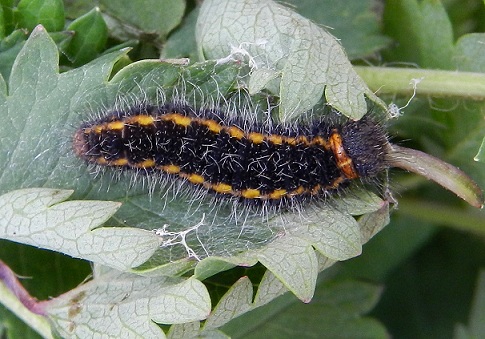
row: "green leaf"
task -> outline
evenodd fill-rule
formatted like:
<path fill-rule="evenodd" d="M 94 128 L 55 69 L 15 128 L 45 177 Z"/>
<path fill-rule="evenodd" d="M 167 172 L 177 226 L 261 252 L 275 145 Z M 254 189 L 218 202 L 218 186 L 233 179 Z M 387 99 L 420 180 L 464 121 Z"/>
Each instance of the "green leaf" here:
<path fill-rule="evenodd" d="M 219 301 L 204 324 L 204 329 L 215 329 L 220 327 L 225 324 L 230 320 L 239 316 L 240 315 L 245 313 L 251 309 L 252 305 L 253 290 L 251 282 L 248 277 L 243 277 L 237 281 Z"/>
<path fill-rule="evenodd" d="M 197 264 L 195 268 L 194 275 L 196 277 L 200 280 L 204 280 L 216 274 L 230 269 L 238 265 L 238 264 L 242 265 L 242 263 L 236 262 L 232 263 L 230 259 L 226 258 L 218 257 L 214 256 L 210 256 L 205 258 Z M 255 265 L 257 261 L 255 260 L 249 265 L 251 266 Z"/>
<path fill-rule="evenodd" d="M 185 16 L 183 22 L 180 27 L 175 30 L 169 37 L 162 51 L 161 56 L 163 58 L 177 58 L 188 57 L 192 60 L 197 60 L 195 33 L 196 22 L 199 12 L 197 8 Z"/>
<path fill-rule="evenodd" d="M 372 211 L 368 211 L 367 214 L 362 215 L 358 220 L 361 230 L 361 240 L 364 244 L 373 237 L 379 232 L 384 229 L 384 227 L 388 225 L 390 221 L 389 210 L 389 202 L 383 202 L 382 206 L 377 210 Z"/>
<path fill-rule="evenodd" d="M 123 0 L 115 2 L 108 0 L 100 0 L 100 6 L 102 11 L 110 16 L 114 21 L 107 24 L 112 26 L 110 30 L 112 34 L 117 37 L 123 39 L 136 37 L 142 40 L 150 40 L 150 35 L 152 35 L 151 40 L 158 39 L 162 41 L 166 39 L 168 33 L 180 24 L 185 10 L 185 1 L 181 0 Z"/>
<path fill-rule="evenodd" d="M 74 20 L 66 29 L 74 32 L 74 36 L 68 40 L 66 45 L 62 47 L 62 50 L 75 67 L 86 63 L 92 60 L 104 49 L 108 36 L 108 32 L 106 24 L 98 8 L 95 8 L 88 13 Z"/>
<path fill-rule="evenodd" d="M 274 274 L 285 286 L 300 299 L 305 302 L 309 302 L 313 296 L 318 272 L 318 268 L 316 255 L 312 247 L 308 242 L 295 237 L 282 237 L 272 242 L 271 245 L 260 250 L 258 254 L 258 260 Z"/>
<path fill-rule="evenodd" d="M 32 30 L 39 24 L 43 25 L 46 29 L 53 32 L 62 30 L 64 26 L 64 5 L 62 0 L 21 0 L 18 4 L 15 13 L 15 18 L 18 24 L 18 27 L 27 28 L 28 30 Z"/>
<path fill-rule="evenodd" d="M 6 35 L 6 25 L 5 21 L 4 10 L 2 6 L 0 6 L 0 39 L 4 39 Z"/>
<path fill-rule="evenodd" d="M 254 298 L 254 307 L 259 307 L 265 305 L 280 296 L 287 292 L 287 288 L 283 284 L 271 271 L 267 270 L 263 276 L 260 282 L 258 287 L 257 292 Z"/>
<path fill-rule="evenodd" d="M 113 215 L 120 205 L 112 202 L 82 201 L 71 201 L 60 203 L 70 196 L 73 192 L 48 189 L 25 189 L 11 192 L 0 196 L 0 238 L 61 252 L 76 257 L 124 270 L 140 265 L 151 257 L 159 245 L 160 239 L 154 233 L 134 228 L 97 228 Z"/>
<path fill-rule="evenodd" d="M 432 0 L 425 0 L 420 5 L 420 10 L 422 18 L 422 25 L 423 31 L 420 37 L 422 56 L 423 67 L 447 69 L 453 69 L 453 61 L 450 57 L 453 55 L 454 43 L 452 27 L 444 7 L 440 1 Z"/>
<path fill-rule="evenodd" d="M 17 56 L 24 44 L 27 37 L 27 33 L 23 30 L 16 30 L 7 37 L 0 42 L 0 73 L 4 79 L 8 81 L 13 64 Z"/>
<path fill-rule="evenodd" d="M 109 55 L 85 67 L 58 75 L 57 65 L 57 53 L 53 42 L 40 30 L 34 33 L 20 54 L 13 69 L 9 87 L 10 91 L 5 104 L 12 123 L 0 126 L 1 135 L 5 137 L 0 156 L 5 172 L 0 180 L 0 187 L 4 192 L 21 187 L 44 186 L 74 188 L 77 194 L 87 198 L 112 200 L 125 202 L 113 220 L 113 225 L 129 225 L 150 230 L 167 224 L 170 235 L 163 243 L 149 267 L 142 267 L 143 271 L 189 256 L 228 255 L 243 251 L 250 247 L 259 247 L 271 240 L 288 225 L 279 217 L 270 216 L 268 222 L 246 211 L 244 226 L 231 217 L 233 212 L 231 204 L 222 204 L 214 216 L 211 198 L 201 201 L 193 213 L 187 214 L 187 204 L 183 196 L 175 197 L 165 188 L 160 189 L 161 199 L 149 195 L 143 184 L 131 185 L 132 174 L 125 173 L 115 183 L 110 175 L 99 176 L 96 180 L 81 161 L 75 158 L 71 150 L 71 136 L 74 130 L 65 126 L 78 126 L 90 116 L 101 114 L 108 107 L 130 104 L 129 98 L 153 98 L 154 103 L 161 94 L 166 100 L 183 94 L 188 102 L 207 103 L 228 93 L 234 88 L 241 67 L 238 63 L 210 61 L 185 67 L 156 61 L 144 61 L 128 66 L 119 72 L 107 83 L 107 78 L 113 61 L 122 54 Z M 358 241 L 338 254 L 325 249 L 324 238 L 310 242 L 335 257 L 350 258 L 362 244 Z M 311 216 L 306 220 L 317 225 L 322 220 L 328 220 L 324 211 Z M 342 225 L 335 223 L 327 226 L 329 234 L 340 234 Z M 287 222 L 295 225 L 300 222 L 289 212 Z M 353 199 L 361 205 L 354 208 L 359 213 L 364 211 L 363 200 Z M 380 207 L 373 199 L 365 203 L 374 210 Z M 184 235 L 186 244 L 174 240 Z M 205 215 L 210 215 L 209 221 L 204 221 Z M 348 211 L 353 209 L 349 199 Z M 43 137 L 36 141 L 35 135 Z M 75 96 L 77 101 L 69 100 Z"/>
<path fill-rule="evenodd" d="M 284 2 L 294 6 L 294 10 L 305 17 L 317 23 L 329 28 L 332 34 L 340 40 L 348 55 L 352 59 L 367 57 L 385 47 L 391 42 L 389 38 L 382 35 L 380 31 L 381 12 L 374 0 L 350 0 L 344 1 L 322 0 L 290 0 Z"/>
<path fill-rule="evenodd" d="M 127 104 L 117 100 L 122 93 L 124 98 L 138 97 L 149 98 L 160 96 L 160 85 L 164 88 L 163 96 L 169 99 L 179 94 L 181 82 L 186 99 L 190 102 L 200 102 L 231 91 L 241 68 L 232 63 L 206 62 L 187 67 L 152 61 L 139 62 L 124 68 L 107 83 L 106 78 L 115 57 L 108 56 L 82 68 L 59 75 L 56 66 L 57 54 L 52 41 L 41 31 L 36 31 L 20 54 L 17 63 L 24 66 L 13 69 L 10 84 L 11 95 L 5 99 L 10 112 L 32 112 L 27 120 L 13 120 L 21 133 L 10 134 L 14 129 L 4 126 L 4 132 L 12 144 L 6 148 L 3 154 L 6 162 L 11 162 L 8 169 L 17 168 L 3 176 L 2 188 L 6 189 L 11 185 L 73 185 L 72 178 L 76 178 L 74 184 L 78 194 L 125 202 L 112 222 L 134 225 L 151 231 L 110 228 L 99 228 L 97 232 L 106 232 L 106 243 L 116 243 L 119 231 L 138 232 L 143 242 L 144 234 L 155 241 L 155 237 L 151 230 L 158 225 L 168 224 L 158 232 L 162 236 L 156 239 L 157 245 L 161 242 L 161 249 L 155 253 L 149 266 L 142 267 L 138 272 L 148 275 L 181 272 L 188 269 L 187 261 L 183 261 L 170 268 L 166 267 L 167 262 L 194 256 L 229 255 L 253 246 L 255 250 L 226 261 L 232 265 L 263 263 L 290 290 L 305 302 L 311 300 L 319 266 L 314 248 L 333 258 L 346 259 L 359 253 L 362 245 L 358 224 L 345 213 L 330 209 L 316 209 L 301 219 L 298 214 L 287 213 L 263 220 L 258 216 L 247 214 L 244 225 L 226 222 L 233 209 L 220 207 L 217 215 L 213 215 L 211 202 L 201 202 L 195 211 L 188 216 L 184 197 L 175 197 L 168 200 L 156 199 L 147 194 L 143 185 L 133 188 L 127 178 L 115 183 L 109 175 L 94 179 L 71 153 L 62 151 L 53 146 L 62 142 L 63 135 L 58 132 L 66 122 L 76 126 L 89 114 L 114 105 Z M 360 213 L 379 209 L 382 202 L 371 195 L 366 200 L 356 196 L 343 203 L 350 210 Z M 115 265 L 116 258 L 89 257 L 83 254 L 83 258 L 124 269 L 134 266 L 128 259 Z M 198 275 L 204 277 L 225 269 L 229 266 L 206 261 L 206 269 L 195 269 Z M 63 80 L 62 94 L 72 86 L 67 79 L 84 89 L 72 88 L 83 94 L 72 104 L 69 96 L 58 93 Z M 261 247 L 283 231 L 287 233 L 265 247 Z M 31 140 L 31 135 L 44 134 L 40 143 Z M 268 295 L 277 296 L 283 287 L 277 284 L 277 292 Z M 90 79 L 89 88 L 83 88 L 86 79 Z M 64 112 L 82 112 L 80 116 L 68 114 Z M 26 93 L 31 100 L 19 100 Z M 207 212 L 211 222 L 205 222 L 204 216 Z M 147 248 L 145 260 L 153 253 Z M 21 76 L 22 72 L 29 72 L 29 77 Z M 27 138 L 20 143 L 15 138 Z M 33 105 L 20 108 L 14 105 Z M 23 144 L 25 148 L 19 149 L 18 144 Z M 41 55 L 35 59 L 29 55 Z M 16 150 L 8 153 L 9 147 Z M 54 168 L 48 167 L 50 161 Z M 111 187 L 108 191 L 102 187 Z M 267 298 L 260 302 L 269 302 Z M 89 224 L 89 217 L 84 224 Z"/>
<path fill-rule="evenodd" d="M 196 321 L 197 322 L 190 322 L 182 324 L 175 324 L 171 326 L 167 334 L 167 338 L 171 339 L 196 337 L 199 333 L 200 327 L 200 322 Z"/>
<path fill-rule="evenodd" d="M 64 2 L 66 17 L 71 18 L 76 18 L 80 17 L 91 10 L 93 7 L 93 1 L 91 0 L 64 0 Z"/>
<path fill-rule="evenodd" d="M 211 308 L 210 297 L 204 285 L 198 280 L 191 278 L 183 280 L 165 277 L 147 278 L 113 271 L 95 279 L 54 299 L 44 302 L 44 306 L 48 316 L 62 337 L 90 337 L 98 335 L 113 337 L 125 337 L 131 335 L 147 338 L 165 338 L 163 331 L 154 323 L 173 324 L 191 322 L 204 319 L 209 315 Z"/>
<path fill-rule="evenodd" d="M 441 2 L 433 0 L 426 0 L 419 2 L 415 0 L 390 1 L 385 7 L 385 14 L 384 18 L 387 28 L 386 32 L 398 41 L 398 45 L 392 52 L 396 60 L 413 62 L 417 63 L 420 67 L 448 69 L 453 69 L 453 34 L 450 22 L 445 10 Z"/>
<path fill-rule="evenodd" d="M 326 213 L 319 213 L 316 215 L 310 211 L 308 212 L 308 218 L 303 219 L 296 217 L 298 221 L 294 220 L 292 223 L 300 225 L 289 232 L 298 236 L 313 245 L 315 249 L 328 258 L 336 260 L 345 260 L 361 254 L 362 248 L 360 227 L 354 218 L 327 207 Z M 339 225 L 339 228 L 329 227 L 325 225 Z"/>
<path fill-rule="evenodd" d="M 482 338 L 485 334 L 485 325 L 483 321 L 485 318 L 485 271 L 480 271 L 474 295 L 472 307 L 470 315 L 468 328 L 461 324 L 455 325 L 455 332 L 454 339 L 465 338 Z"/>
<path fill-rule="evenodd" d="M 5 81 L 3 77 L 3 75 L 2 77 L 0 73 L 0 95 L 2 96 L 6 96 L 7 92 L 7 86 Z"/>
<path fill-rule="evenodd" d="M 224 331 L 234 338 L 252 338 L 271 337 L 286 338 L 298 336 L 305 337 L 323 336 L 328 338 L 341 337 L 352 338 L 356 337 L 375 338 L 388 338 L 388 333 L 380 323 L 373 319 L 362 316 L 375 306 L 382 289 L 371 284 L 353 281 L 344 281 L 342 282 L 330 282 L 320 285 L 316 292 L 313 302 L 307 305 L 296 302 L 277 305 L 280 309 L 265 310 L 275 313 L 267 315 L 264 308 L 259 309 L 255 313 L 247 315 L 246 319 L 240 318 L 224 327 Z"/>
<path fill-rule="evenodd" d="M 292 11 L 270 0 L 265 1 L 247 0 L 229 5 L 225 0 L 210 0 L 203 3 L 198 20 L 196 36 L 200 58 L 233 58 L 239 56 L 248 58 L 251 69 L 264 69 L 275 70 L 280 73 L 281 81 L 279 86 L 280 108 L 280 119 L 284 121 L 293 119 L 312 108 L 325 94 L 326 102 L 347 116 L 356 119 L 361 118 L 368 111 L 364 94 L 382 108 L 385 104 L 373 94 L 355 72 L 337 40 L 325 30 Z M 260 90 L 265 83 L 273 78 L 263 74 L 265 79 L 251 79 L 257 83 L 256 88 L 248 88 L 251 93 Z M 261 76 L 261 73 L 251 74 L 251 77 Z"/>
<path fill-rule="evenodd" d="M 226 335 L 222 332 L 218 330 L 210 329 L 212 330 L 206 330 L 200 331 L 200 322 L 191 322 L 193 323 L 178 324 L 172 325 L 168 333 L 167 334 L 167 338 L 171 339 L 188 338 L 195 338 L 195 337 L 199 338 L 222 339 L 230 339 L 230 337 Z"/>
<path fill-rule="evenodd" d="M 5 32 L 4 30 L 5 35 L 9 35 L 10 34 L 16 29 L 17 29 L 16 24 L 17 24 L 14 19 L 15 1 L 13 0 L 0 0 L 0 5 L 2 8 L 2 16 Z"/>
<path fill-rule="evenodd" d="M 485 33 L 471 33 L 473 34 L 468 34 L 461 37 L 457 40 L 454 53 L 455 55 L 455 63 L 457 68 L 464 71 L 477 72 L 485 73 L 485 46 L 482 45 L 485 40 Z"/>
<path fill-rule="evenodd" d="M 73 122 L 75 115 L 72 110 L 76 102 L 71 100 L 78 93 L 83 93 L 104 82 L 110 74 L 113 63 L 123 52 L 114 53 L 99 59 L 97 63 L 74 71 L 58 74 L 58 56 L 56 46 L 43 29 L 39 27 L 33 33 L 19 54 L 13 66 L 8 87 L 9 91 L 8 97 L 0 97 L 3 117 L 8 118 L 8 122 L 0 126 L 0 134 L 2 138 L 2 147 L 0 151 L 0 170 L 3 174 L 0 184 L 0 192 L 6 192 L 17 188 L 42 186 L 50 182 L 53 186 L 72 187 L 73 179 L 80 176 L 72 172 L 62 179 L 63 174 L 67 174 L 66 158 L 59 159 L 62 151 L 64 155 L 70 149 L 69 138 L 66 134 L 66 126 Z M 86 71 L 89 75 L 85 76 Z"/>
<path fill-rule="evenodd" d="M 353 193 L 347 195 L 343 195 L 341 200 L 338 205 L 338 209 L 341 210 L 346 211 L 350 214 L 355 215 L 360 215 L 368 213 L 374 212 L 380 209 L 384 206 L 386 202 L 382 198 L 378 196 L 374 193 L 361 188 L 357 188 L 351 192 Z"/>

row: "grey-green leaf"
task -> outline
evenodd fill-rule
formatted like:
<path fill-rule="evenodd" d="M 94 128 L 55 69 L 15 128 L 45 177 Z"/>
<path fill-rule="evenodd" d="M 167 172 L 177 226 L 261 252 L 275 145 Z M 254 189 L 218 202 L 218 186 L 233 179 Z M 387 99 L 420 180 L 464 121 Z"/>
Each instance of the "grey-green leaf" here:
<path fill-rule="evenodd" d="M 53 322 L 58 332 L 64 337 L 84 337 L 103 336 L 123 338 L 129 336 L 148 338 L 165 338 L 164 332 L 153 322 L 168 324 L 191 322 L 204 319 L 208 316 L 211 308 L 210 298 L 206 288 L 200 281 L 192 278 L 184 280 L 164 277 L 150 278 L 114 272 L 95 279 L 52 300 L 46 302 L 46 310 L 49 317 Z"/>
<path fill-rule="evenodd" d="M 230 320 L 240 315 L 245 313 L 251 309 L 252 305 L 253 290 L 251 282 L 248 277 L 243 277 L 234 284 L 231 287 L 220 300 L 204 324 L 204 329 L 215 329 L 225 324 Z"/>
<path fill-rule="evenodd" d="M 472 33 L 460 37 L 456 43 L 454 53 L 454 59 L 456 67 L 460 70 L 474 72 L 485 72 L 485 33 Z"/>
<path fill-rule="evenodd" d="M 295 217 L 301 221 L 293 221 L 293 223 L 300 225 L 291 231 L 292 234 L 302 238 L 313 245 L 317 251 L 331 259 L 338 260 L 345 260 L 358 255 L 362 253 L 362 247 L 360 229 L 359 225 L 354 218 L 331 208 L 325 208 L 321 211 L 308 211 L 305 218 Z M 338 227 L 333 226 L 338 224 Z"/>
<path fill-rule="evenodd" d="M 138 266 L 150 258 L 159 246 L 161 240 L 152 232 L 134 228 L 98 228 L 116 212 L 121 204 L 115 202 L 85 201 L 74 201 L 62 202 L 71 195 L 72 191 L 45 189 L 24 189 L 11 192 L 0 196 L 0 238 L 53 250 L 73 256 L 123 270 Z"/>
<path fill-rule="evenodd" d="M 364 96 L 365 95 L 382 107 L 386 105 L 372 93 L 353 69 L 341 46 L 334 37 L 321 27 L 285 7 L 270 0 L 259 1 L 251 0 L 228 1 L 224 0 L 206 0 L 200 10 L 196 35 L 200 58 L 224 58 L 230 55 L 247 57 L 252 69 L 266 69 L 281 72 L 281 80 L 279 89 L 280 103 L 280 120 L 290 120 L 313 107 L 321 98 L 323 94 L 329 104 L 351 118 L 358 119 L 368 112 Z M 258 83 L 258 89 L 273 78 L 264 73 L 258 72 L 252 75 L 258 79 L 252 79 L 252 83 Z"/>
<path fill-rule="evenodd" d="M 309 302 L 313 296 L 318 272 L 318 265 L 316 255 L 312 246 L 306 241 L 297 237 L 285 236 L 272 242 L 271 245 L 259 250 L 257 255 L 260 262 L 266 267 L 296 296 L 304 302 Z"/>

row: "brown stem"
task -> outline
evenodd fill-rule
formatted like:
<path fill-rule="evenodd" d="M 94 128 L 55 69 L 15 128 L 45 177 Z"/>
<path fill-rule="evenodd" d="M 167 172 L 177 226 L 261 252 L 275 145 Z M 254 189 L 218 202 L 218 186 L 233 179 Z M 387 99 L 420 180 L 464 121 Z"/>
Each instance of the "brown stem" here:
<path fill-rule="evenodd" d="M 42 302 L 39 302 L 36 298 L 32 297 L 26 289 L 22 285 L 18 279 L 16 274 L 11 270 L 9 266 L 5 264 L 1 259 L 0 261 L 0 279 L 11 292 L 21 301 L 23 305 L 33 313 L 45 316 L 46 314 L 44 307 L 42 306 Z"/>
<path fill-rule="evenodd" d="M 473 180 L 461 170 L 435 157 L 420 151 L 391 144 L 387 158 L 391 167 L 398 167 L 420 175 L 435 182 L 454 193 L 474 207 L 482 208 L 484 204 L 483 192 Z"/>

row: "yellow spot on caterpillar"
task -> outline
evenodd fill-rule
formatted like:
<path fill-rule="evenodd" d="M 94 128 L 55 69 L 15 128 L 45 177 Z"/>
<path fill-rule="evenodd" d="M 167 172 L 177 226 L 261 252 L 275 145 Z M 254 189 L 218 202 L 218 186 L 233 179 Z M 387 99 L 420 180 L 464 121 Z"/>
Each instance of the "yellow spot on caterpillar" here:
<path fill-rule="evenodd" d="M 311 189 L 310 194 L 315 195 L 319 193 L 321 189 L 321 185 L 319 184 L 316 185 Z"/>
<path fill-rule="evenodd" d="M 125 125 L 124 122 L 120 121 L 115 121 L 107 124 L 107 129 L 110 130 L 121 130 L 123 129 Z"/>
<path fill-rule="evenodd" d="M 187 176 L 187 180 L 192 183 L 195 184 L 200 184 L 204 183 L 205 180 L 203 176 L 196 174 L 190 174 Z"/>
<path fill-rule="evenodd" d="M 211 186 L 212 190 L 213 190 L 218 193 L 230 193 L 232 192 L 232 188 L 230 185 L 223 183 L 219 183 Z"/>
<path fill-rule="evenodd" d="M 305 144 L 309 144 L 309 142 L 306 136 L 300 136 L 296 138 L 296 142 L 299 143 Z"/>
<path fill-rule="evenodd" d="M 115 166 L 124 166 L 128 164 L 128 159 L 124 158 L 119 158 L 121 159 L 114 160 L 111 164 Z"/>
<path fill-rule="evenodd" d="M 316 136 L 312 141 L 312 144 L 319 145 L 325 148 L 325 149 L 329 149 L 329 145 L 328 144 L 326 139 L 320 136 Z"/>
<path fill-rule="evenodd" d="M 279 199 L 283 197 L 287 194 L 287 191 L 284 189 L 279 189 L 275 190 L 269 194 L 269 198 L 272 199 Z"/>
<path fill-rule="evenodd" d="M 233 137 L 237 139 L 242 139 L 244 136 L 244 132 L 240 129 L 239 128 L 234 126 L 230 126 L 228 129 L 228 133 L 229 133 L 231 137 Z"/>
<path fill-rule="evenodd" d="M 256 144 L 261 144 L 264 140 L 264 138 L 263 134 L 255 132 L 251 132 L 248 137 L 250 141 Z"/>
<path fill-rule="evenodd" d="M 95 134 L 101 134 L 104 129 L 104 126 L 102 125 L 97 125 L 93 127 L 92 130 Z"/>
<path fill-rule="evenodd" d="M 102 156 L 101 156 L 96 159 L 96 163 L 100 165 L 110 165 L 108 161 Z"/>
<path fill-rule="evenodd" d="M 163 165 L 165 166 L 161 166 L 161 169 L 167 173 L 170 174 L 178 174 L 180 171 L 180 167 L 176 165 Z"/>
<path fill-rule="evenodd" d="M 306 192 L 305 188 L 303 186 L 299 186 L 298 188 L 290 193 L 290 195 L 294 196 L 296 195 L 300 195 Z"/>
<path fill-rule="evenodd" d="M 241 195 L 243 197 L 249 199 L 257 198 L 261 197 L 261 193 L 260 190 L 256 189 L 244 189 L 246 190 L 242 190 Z"/>
<path fill-rule="evenodd" d="M 155 122 L 155 118 L 153 116 L 147 115 L 138 115 L 128 119 L 128 123 L 134 123 L 138 124 L 142 126 L 147 126 L 151 125 Z"/>
<path fill-rule="evenodd" d="M 147 159 L 145 160 L 135 164 L 134 167 L 141 168 L 150 168 L 155 166 L 156 164 L 154 160 L 152 159 Z"/>
<path fill-rule="evenodd" d="M 218 134 L 219 133 L 220 133 L 223 128 L 220 124 L 213 120 L 202 120 L 201 118 L 201 124 L 205 125 L 210 131 Z"/>
<path fill-rule="evenodd" d="M 284 138 L 282 136 L 273 134 L 268 137 L 268 140 L 272 143 L 276 145 L 281 145 L 283 142 Z"/>
<path fill-rule="evenodd" d="M 175 124 L 186 127 L 190 125 L 192 121 L 192 118 L 176 113 L 171 113 L 173 114 L 167 114 L 163 116 L 163 120 L 168 121 L 173 121 Z"/>
<path fill-rule="evenodd" d="M 297 137 L 288 137 L 283 140 L 287 142 L 287 143 L 293 146 L 297 145 L 298 144 L 303 144 L 308 145 L 310 144 L 306 136 L 299 136 Z"/>

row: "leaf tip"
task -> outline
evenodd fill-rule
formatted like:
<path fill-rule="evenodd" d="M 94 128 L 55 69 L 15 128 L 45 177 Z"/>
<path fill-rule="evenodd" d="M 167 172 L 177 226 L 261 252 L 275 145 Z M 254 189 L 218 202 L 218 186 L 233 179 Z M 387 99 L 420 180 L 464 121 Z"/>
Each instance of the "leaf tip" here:
<path fill-rule="evenodd" d="M 38 24 L 34 29 L 32 32 L 33 34 L 38 33 L 45 32 L 46 30 L 42 24 Z"/>

